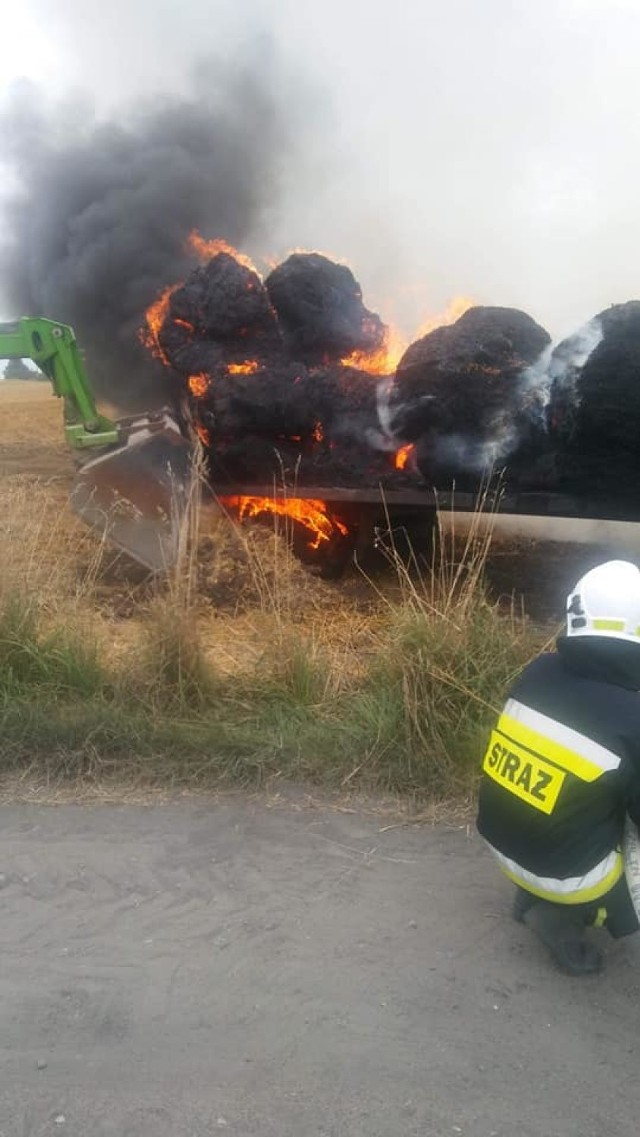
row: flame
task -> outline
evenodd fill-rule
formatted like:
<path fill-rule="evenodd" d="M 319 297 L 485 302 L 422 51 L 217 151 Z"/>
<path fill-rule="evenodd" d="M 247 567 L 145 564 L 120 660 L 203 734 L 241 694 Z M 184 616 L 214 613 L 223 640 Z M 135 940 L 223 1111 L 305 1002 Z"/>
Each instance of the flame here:
<path fill-rule="evenodd" d="M 168 314 L 171 295 L 180 286 L 176 284 L 167 286 L 145 312 L 145 321 L 146 327 L 140 329 L 139 336 L 142 343 L 151 353 L 155 357 L 160 359 L 165 365 L 169 367 L 169 361 L 159 342 L 159 333 Z"/>
<path fill-rule="evenodd" d="M 397 329 L 388 326 L 385 331 L 385 337 L 382 346 L 370 353 L 359 351 L 355 351 L 341 360 L 342 365 L 355 368 L 373 375 L 388 375 L 394 372 L 406 348 L 407 344 Z"/>
<path fill-rule="evenodd" d="M 210 260 L 222 253 L 228 254 L 240 264 L 254 272 L 258 272 L 249 257 L 239 252 L 231 245 L 223 239 L 206 239 L 194 228 L 188 235 L 186 243 L 187 251 L 194 253 L 201 260 Z"/>
<path fill-rule="evenodd" d="M 384 343 L 380 348 L 370 353 L 356 351 L 341 360 L 342 365 L 353 367 L 373 375 L 388 375 L 394 373 L 408 345 L 406 338 L 394 326 L 387 326 Z M 419 327 L 412 340 L 419 339 L 439 327 L 455 323 L 467 310 L 475 305 L 475 301 L 468 296 L 458 296 L 451 301 L 444 312 L 426 319 Z"/>
<path fill-rule="evenodd" d="M 197 398 L 203 397 L 207 392 L 211 383 L 204 372 L 192 375 L 188 379 L 188 386 L 191 394 Z"/>
<path fill-rule="evenodd" d="M 188 330 L 191 333 L 195 332 L 195 326 L 190 322 L 184 319 L 177 317 L 173 317 L 173 323 Z"/>
<path fill-rule="evenodd" d="M 414 339 L 420 338 L 435 330 L 436 328 L 453 324 L 467 311 L 472 307 L 474 307 L 476 302 L 472 298 L 465 296 L 459 296 L 451 300 L 444 312 L 428 318 L 422 323 L 418 329 Z"/>
<path fill-rule="evenodd" d="M 394 460 L 395 468 L 399 470 L 403 470 L 406 468 L 414 448 L 414 444 L 409 444 L 400 448 L 394 455 Z"/>
<path fill-rule="evenodd" d="M 342 256 L 322 251 L 317 249 L 312 249 L 299 246 L 290 248 L 284 253 L 263 255 L 259 258 L 269 269 L 273 270 L 283 263 L 290 257 L 294 255 L 302 255 L 306 256 L 315 255 L 322 256 L 335 263 L 350 267 L 348 260 Z"/>
<path fill-rule="evenodd" d="M 231 375 L 246 374 L 244 375 L 254 374 L 258 371 L 259 365 L 258 360 L 250 360 L 242 363 L 232 363 L 227 366 L 227 372 Z"/>
<path fill-rule="evenodd" d="M 322 423 L 318 421 L 314 427 L 313 433 L 313 437 L 316 442 L 321 443 L 324 439 L 324 433 Z"/>
<path fill-rule="evenodd" d="M 320 500 L 292 498 L 288 499 L 236 496 L 219 498 L 226 507 L 238 510 L 240 519 L 255 517 L 265 512 L 288 517 L 301 524 L 311 532 L 313 539 L 308 542 L 308 549 L 317 550 L 323 541 L 329 542 L 335 535 L 337 531 L 345 537 L 348 533 L 346 526 L 328 514 L 326 503 Z"/>
<path fill-rule="evenodd" d="M 201 443 L 205 446 L 210 446 L 210 436 L 208 431 L 202 425 L 198 424 L 194 424 L 195 431 Z"/>

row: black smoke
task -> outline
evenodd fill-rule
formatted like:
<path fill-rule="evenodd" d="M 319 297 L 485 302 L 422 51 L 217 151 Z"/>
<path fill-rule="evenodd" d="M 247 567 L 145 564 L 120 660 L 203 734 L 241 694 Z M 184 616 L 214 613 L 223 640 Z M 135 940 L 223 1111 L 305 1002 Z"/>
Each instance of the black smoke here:
<path fill-rule="evenodd" d="M 295 121 L 282 68 L 265 54 L 259 62 L 253 49 L 240 58 L 199 68 L 190 96 L 162 96 L 123 112 L 116 120 L 99 122 L 83 102 L 53 106 L 34 85 L 22 81 L 14 87 L 0 119 L 1 153 L 18 188 L 5 207 L 0 274 L 5 309 L 13 316 L 44 315 L 72 324 L 85 351 L 93 384 L 100 394 L 129 409 L 162 404 L 168 392 L 166 371 L 141 345 L 137 336 L 145 310 L 164 286 L 180 281 L 194 268 L 194 257 L 184 246 L 191 228 L 240 246 L 248 241 L 277 197 L 281 170 L 295 148 Z"/>

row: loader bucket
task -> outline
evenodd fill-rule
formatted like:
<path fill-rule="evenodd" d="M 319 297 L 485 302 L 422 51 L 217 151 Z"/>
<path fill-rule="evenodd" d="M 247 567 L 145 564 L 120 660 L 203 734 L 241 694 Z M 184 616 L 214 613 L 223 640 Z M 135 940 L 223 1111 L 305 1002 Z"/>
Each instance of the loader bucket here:
<path fill-rule="evenodd" d="M 122 444 L 104 451 L 84 464 L 76 475 L 71 492 L 71 504 L 74 511 L 85 522 L 99 531 L 104 540 L 116 546 L 153 572 L 162 572 L 174 567 L 178 558 L 181 528 L 189 500 L 192 477 L 192 447 L 182 436 L 170 413 L 154 416 L 146 416 L 117 423 L 123 438 Z"/>

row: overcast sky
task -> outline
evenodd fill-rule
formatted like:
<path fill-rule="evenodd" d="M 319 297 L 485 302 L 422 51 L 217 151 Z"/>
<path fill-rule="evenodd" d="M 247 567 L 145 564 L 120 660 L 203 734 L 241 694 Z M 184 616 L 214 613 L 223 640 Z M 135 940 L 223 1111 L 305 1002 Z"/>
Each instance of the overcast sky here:
<path fill-rule="evenodd" d="M 199 55 L 225 53 L 247 36 L 265 31 L 300 70 L 300 104 L 309 121 L 303 161 L 287 171 L 285 192 L 263 224 L 253 251 L 278 254 L 298 245 L 344 256 L 362 281 L 367 302 L 409 329 L 425 315 L 439 311 L 457 293 L 469 294 L 481 303 L 521 306 L 559 337 L 608 304 L 640 296 L 640 0 L 297 0 L 50 0 L 26 0 L 4 13 L 0 85 L 5 88 L 15 76 L 29 75 L 54 96 L 74 87 L 90 92 L 101 115 L 132 97 L 181 88 L 192 63 Z"/>

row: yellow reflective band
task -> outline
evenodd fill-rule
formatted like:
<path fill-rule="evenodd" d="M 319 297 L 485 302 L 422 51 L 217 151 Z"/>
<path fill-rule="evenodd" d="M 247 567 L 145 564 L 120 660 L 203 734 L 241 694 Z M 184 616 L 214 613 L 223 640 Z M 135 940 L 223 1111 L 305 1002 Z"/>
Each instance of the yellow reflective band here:
<path fill-rule="evenodd" d="M 596 928 L 604 928 L 608 915 L 607 909 L 604 907 L 599 907 L 594 920 L 592 926 Z"/>
<path fill-rule="evenodd" d="M 618 856 L 612 870 L 599 882 L 587 888 L 568 893 L 546 889 L 531 882 L 530 875 L 524 879 L 501 863 L 500 867 L 507 877 L 514 883 L 541 899 L 560 904 L 574 905 L 586 903 L 600 899 L 614 886 L 623 875 L 624 869 L 622 857 Z"/>
<path fill-rule="evenodd" d="M 549 815 L 553 812 L 566 775 L 563 771 L 525 750 L 496 730 L 492 734 L 484 760 L 483 769 L 490 777 L 505 789 L 536 809 Z"/>
<path fill-rule="evenodd" d="M 539 712 L 513 698 L 508 698 L 503 713 L 524 727 L 534 731 L 540 737 L 561 746 L 572 754 L 579 756 L 602 772 L 618 769 L 621 761 L 620 756 L 590 738 L 559 721 Z"/>
<path fill-rule="evenodd" d="M 497 730 L 508 737 L 503 740 L 505 744 L 516 743 L 522 746 L 564 770 L 569 772 L 585 782 L 593 782 L 604 772 L 601 767 L 560 743 L 549 738 L 503 712 L 497 725 Z"/>
<path fill-rule="evenodd" d="M 599 619 L 597 618 L 592 620 L 592 625 L 595 630 L 624 632 L 626 626 L 624 620 L 616 619 Z"/>

